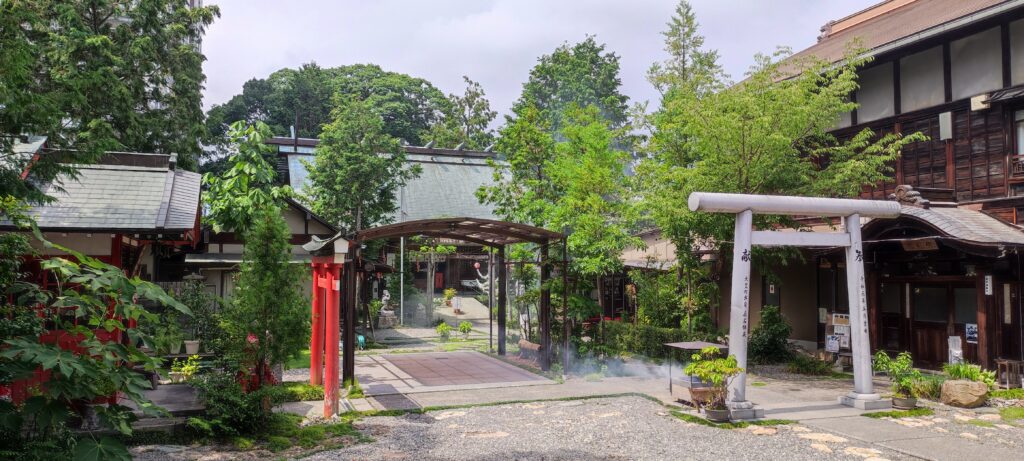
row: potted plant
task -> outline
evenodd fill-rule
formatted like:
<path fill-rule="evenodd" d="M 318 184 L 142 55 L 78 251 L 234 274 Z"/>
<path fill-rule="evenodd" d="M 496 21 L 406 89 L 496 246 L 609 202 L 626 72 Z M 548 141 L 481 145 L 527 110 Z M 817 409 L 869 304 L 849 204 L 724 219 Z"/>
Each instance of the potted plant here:
<path fill-rule="evenodd" d="M 699 352 L 691 356 L 692 361 L 685 367 L 684 371 L 687 375 L 695 377 L 710 385 L 702 388 L 691 389 L 691 394 L 696 404 L 703 408 L 707 419 L 714 422 L 724 422 L 729 420 L 730 413 L 726 403 L 729 383 L 732 378 L 744 370 L 738 366 L 735 356 L 722 357 L 721 349 L 712 346 L 704 348 Z"/>
<path fill-rule="evenodd" d="M 170 378 L 172 383 L 180 383 L 185 380 L 184 375 L 183 368 L 186 364 L 178 359 L 175 359 L 171 365 Z"/>
<path fill-rule="evenodd" d="M 452 305 L 452 301 L 458 292 L 453 288 L 448 288 L 443 291 L 444 302 L 446 306 L 451 307 Z"/>
<path fill-rule="evenodd" d="M 917 405 L 914 383 L 921 379 L 921 372 L 913 368 L 913 361 L 911 355 L 907 352 L 902 352 L 893 359 L 884 351 L 879 351 L 875 356 L 873 362 L 873 370 L 886 373 L 891 382 L 893 408 L 902 409 L 914 409 Z"/>
<path fill-rule="evenodd" d="M 436 332 L 442 342 L 447 342 L 450 338 L 452 327 L 445 322 L 440 322 L 436 328 Z"/>
<path fill-rule="evenodd" d="M 468 321 L 463 321 L 459 323 L 458 328 L 459 332 L 463 334 L 463 339 L 468 341 L 468 337 L 472 330 L 472 323 Z"/>

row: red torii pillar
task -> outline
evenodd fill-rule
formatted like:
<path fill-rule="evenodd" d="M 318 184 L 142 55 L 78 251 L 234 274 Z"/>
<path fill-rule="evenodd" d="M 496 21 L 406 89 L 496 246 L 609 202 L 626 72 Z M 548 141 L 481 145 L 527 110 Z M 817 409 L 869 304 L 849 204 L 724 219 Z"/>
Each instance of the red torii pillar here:
<path fill-rule="evenodd" d="M 311 360 L 310 373 L 310 383 L 314 385 L 324 384 L 324 417 L 330 417 L 338 413 L 340 396 L 338 367 L 339 363 L 339 312 L 341 263 L 336 262 L 333 256 L 313 256 L 312 324 L 310 353 Z"/>

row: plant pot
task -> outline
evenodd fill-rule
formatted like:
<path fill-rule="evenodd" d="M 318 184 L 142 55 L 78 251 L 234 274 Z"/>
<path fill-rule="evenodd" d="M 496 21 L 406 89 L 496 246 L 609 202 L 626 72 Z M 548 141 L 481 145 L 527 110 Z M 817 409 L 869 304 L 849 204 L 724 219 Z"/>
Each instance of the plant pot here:
<path fill-rule="evenodd" d="M 178 341 L 179 342 L 173 342 L 169 344 L 168 349 L 168 354 L 171 355 L 176 355 L 180 354 L 182 345 L 182 342 Z"/>
<path fill-rule="evenodd" d="M 185 340 L 184 343 L 185 351 L 187 355 L 194 355 L 199 353 L 200 347 L 200 340 Z"/>
<path fill-rule="evenodd" d="M 705 416 L 707 420 L 718 423 L 727 422 L 730 420 L 730 409 L 705 409 Z"/>
<path fill-rule="evenodd" d="M 184 373 L 180 372 L 175 372 L 173 371 L 169 373 L 169 375 L 172 383 L 179 383 L 184 382 Z"/>
<path fill-rule="evenodd" d="M 892 397 L 892 404 L 894 408 L 899 409 L 906 410 L 913 409 L 917 407 L 917 398 L 906 398 Z"/>

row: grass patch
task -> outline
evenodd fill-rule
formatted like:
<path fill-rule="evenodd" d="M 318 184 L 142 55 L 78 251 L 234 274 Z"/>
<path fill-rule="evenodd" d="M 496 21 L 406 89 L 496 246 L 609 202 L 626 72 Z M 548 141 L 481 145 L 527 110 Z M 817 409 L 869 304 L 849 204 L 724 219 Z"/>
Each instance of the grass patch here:
<path fill-rule="evenodd" d="M 903 418 L 914 417 L 929 416 L 934 414 L 933 409 L 921 407 L 909 410 L 896 410 L 865 413 L 860 416 L 878 419 L 885 418 Z"/>
<path fill-rule="evenodd" d="M 303 401 L 323 400 L 324 396 L 324 391 L 322 386 L 315 386 L 305 382 L 285 382 L 271 387 L 271 396 L 275 403 Z"/>
<path fill-rule="evenodd" d="M 1020 420 L 1024 419 L 1024 407 L 1008 407 L 1000 409 L 1000 415 L 1004 421 L 1016 423 Z"/>
<path fill-rule="evenodd" d="M 973 419 L 965 422 L 968 424 L 980 427 L 990 428 L 995 426 L 994 422 L 989 421 L 976 419 Z"/>
<path fill-rule="evenodd" d="M 308 349 L 302 351 L 299 355 L 290 359 L 283 365 L 286 370 L 290 369 L 294 369 L 309 368 L 311 361 L 310 352 Z"/>
<path fill-rule="evenodd" d="M 354 399 L 359 398 L 366 398 L 363 390 L 359 384 L 357 379 L 354 378 L 348 386 L 348 393 L 346 397 Z"/>
<path fill-rule="evenodd" d="M 750 383 L 751 388 L 752 387 L 762 387 L 767 386 L 767 383 L 763 382 L 758 382 L 757 381 Z"/>
<path fill-rule="evenodd" d="M 992 398 L 1015 399 L 1024 399 L 1024 388 L 1017 388 L 1013 389 L 1000 389 L 991 391 L 989 395 L 991 399 Z"/>
<path fill-rule="evenodd" d="M 281 436 L 271 436 L 267 438 L 267 448 L 272 452 L 279 452 L 288 449 L 292 447 L 292 442 L 289 438 Z"/>
<path fill-rule="evenodd" d="M 583 379 L 588 382 L 599 382 L 605 377 L 604 373 L 600 372 L 587 373 L 589 374 L 584 375 Z"/>
<path fill-rule="evenodd" d="M 679 411 L 672 411 L 671 414 L 677 418 L 684 421 L 701 425 L 723 429 L 738 429 L 753 426 L 771 426 L 795 424 L 798 421 L 779 419 L 768 419 L 749 421 L 743 421 L 716 423 L 699 416 Z"/>

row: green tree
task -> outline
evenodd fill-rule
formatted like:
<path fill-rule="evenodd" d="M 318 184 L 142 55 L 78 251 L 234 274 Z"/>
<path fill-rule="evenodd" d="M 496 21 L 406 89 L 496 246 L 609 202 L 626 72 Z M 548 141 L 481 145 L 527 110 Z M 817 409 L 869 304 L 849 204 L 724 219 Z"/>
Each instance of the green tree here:
<path fill-rule="evenodd" d="M 460 96 L 453 94 L 449 94 L 450 108 L 445 114 L 443 122 L 434 124 L 431 129 L 427 139 L 436 143 L 438 147 L 453 148 L 460 145 L 467 149 L 482 150 L 493 144 L 495 136 L 489 126 L 498 113 L 491 110 L 490 105 L 480 84 L 464 76 L 463 78 L 467 86 L 464 94 Z"/>
<path fill-rule="evenodd" d="M 306 190 L 314 211 L 342 229 L 352 231 L 390 222 L 391 214 L 397 209 L 396 194 L 399 188 L 419 173 L 419 166 L 405 167 L 405 152 L 398 141 L 385 131 L 385 121 L 371 102 L 339 95 L 331 123 L 325 125 L 313 161 L 309 166 L 309 186 Z"/>
<path fill-rule="evenodd" d="M 42 158 L 31 170 L 45 181 L 57 171 L 53 163 L 91 162 L 105 151 L 118 150 L 179 154 L 179 165 L 193 169 L 201 153 L 199 142 L 203 132 L 201 93 L 204 77 L 201 67 L 203 58 L 198 45 L 206 28 L 220 12 L 216 6 L 190 7 L 188 0 L 144 0 L 133 2 L 98 0 L 86 2 L 67 0 L 20 0 L 4 2 L 0 7 L 0 56 L 5 68 L 0 74 L 0 133 L 7 135 L 34 134 L 48 137 L 48 147 L 63 150 L 61 155 Z M 0 156 L 13 157 L 10 137 L 0 141 Z M 25 160 L 17 163 L 3 167 L 21 173 Z"/>
<path fill-rule="evenodd" d="M 433 125 L 442 122 L 444 114 L 449 112 L 450 103 L 443 93 L 426 80 L 399 73 L 386 71 L 374 64 L 357 64 L 324 69 L 311 62 L 297 69 L 281 69 L 262 79 L 249 80 L 243 87 L 242 92 L 223 104 L 213 106 L 207 113 L 206 127 L 210 134 L 205 143 L 216 146 L 223 143 L 229 123 L 238 120 L 266 122 L 276 136 L 289 136 L 289 126 L 297 125 L 297 136 L 311 138 L 320 137 L 322 125 L 332 120 L 332 98 L 339 93 L 345 97 L 368 101 L 384 120 L 387 134 L 415 145 L 423 144 L 425 136 Z"/>
<path fill-rule="evenodd" d="M 249 227 L 255 214 L 263 209 L 277 209 L 284 199 L 293 195 L 290 186 L 274 186 L 276 174 L 274 168 L 267 160 L 266 151 L 273 149 L 264 142 L 271 135 L 268 127 L 260 121 L 252 126 L 240 121 L 232 124 L 228 133 L 229 141 L 234 151 L 228 158 L 229 169 L 219 176 L 209 172 L 203 175 L 203 182 L 207 189 L 203 196 L 204 203 L 208 208 L 206 218 L 217 232 L 228 231 L 243 234 Z"/>
<path fill-rule="evenodd" d="M 307 302 L 301 291 L 306 272 L 303 266 L 291 263 L 290 232 L 278 207 L 272 205 L 257 209 L 246 232 L 243 259 L 231 307 L 223 312 L 221 325 L 227 338 L 226 347 L 230 354 L 244 365 L 244 370 L 250 373 L 256 390 L 266 383 L 271 367 L 285 362 L 307 348 L 310 329 Z"/>
<path fill-rule="evenodd" d="M 514 115 L 509 122 L 524 115 L 533 107 L 540 111 L 552 133 L 560 131 L 566 111 L 572 104 L 580 107 L 595 106 L 603 117 L 609 121 L 612 128 L 621 128 L 627 121 L 627 97 L 620 92 L 621 87 L 619 56 L 612 52 L 605 52 L 605 44 L 599 44 L 593 36 L 589 36 L 583 41 L 571 46 L 567 43 L 560 46 L 551 54 L 541 56 L 523 87 L 523 92 L 512 108 Z"/>

